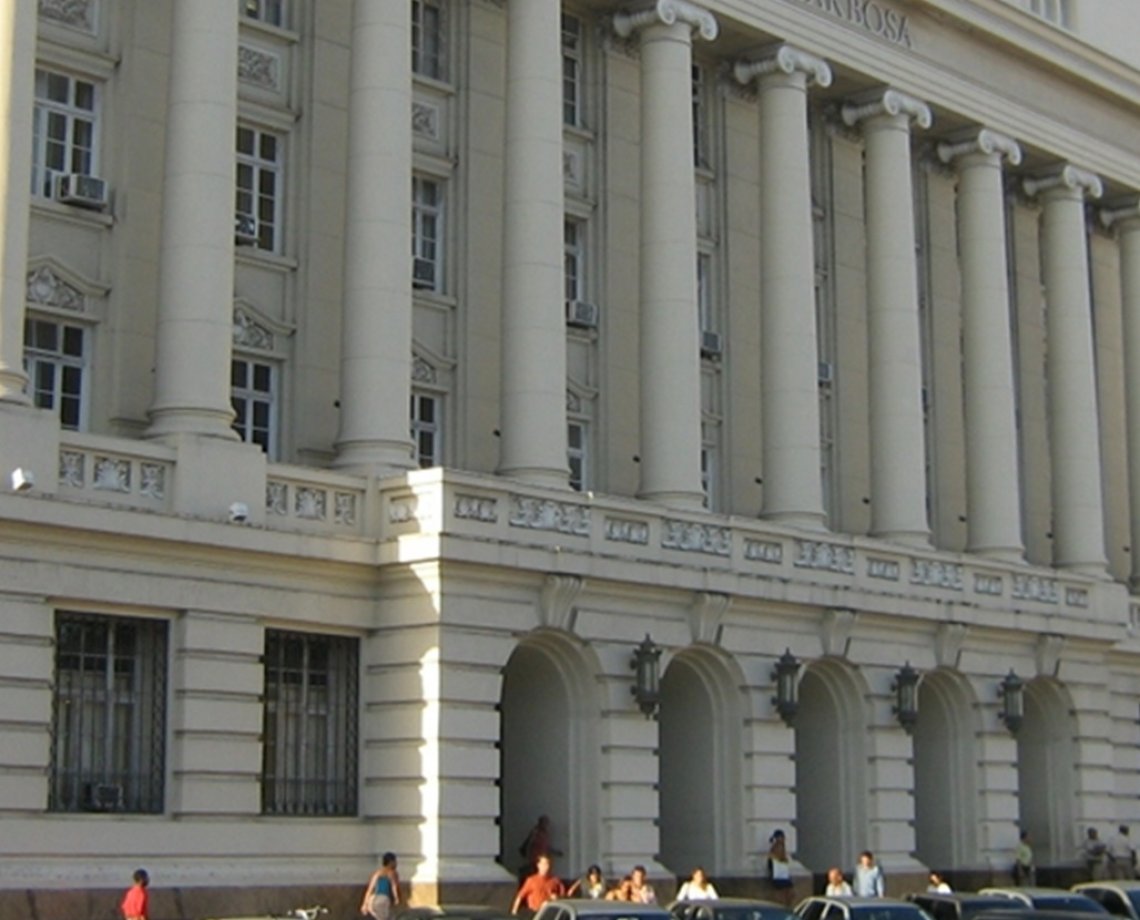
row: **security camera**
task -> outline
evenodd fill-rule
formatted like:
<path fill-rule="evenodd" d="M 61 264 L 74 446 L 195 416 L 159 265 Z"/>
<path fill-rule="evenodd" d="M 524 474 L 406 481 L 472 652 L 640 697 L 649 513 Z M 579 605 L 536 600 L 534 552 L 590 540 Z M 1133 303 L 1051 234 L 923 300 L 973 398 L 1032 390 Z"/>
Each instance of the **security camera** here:
<path fill-rule="evenodd" d="M 249 517 L 249 508 L 247 504 L 243 502 L 233 502 L 229 507 L 229 520 L 233 523 L 244 523 L 248 521 Z"/>
<path fill-rule="evenodd" d="M 10 478 L 12 490 L 19 492 L 27 492 L 34 488 L 35 484 L 35 478 L 34 473 L 30 470 L 22 468 L 17 468 L 11 472 Z"/>

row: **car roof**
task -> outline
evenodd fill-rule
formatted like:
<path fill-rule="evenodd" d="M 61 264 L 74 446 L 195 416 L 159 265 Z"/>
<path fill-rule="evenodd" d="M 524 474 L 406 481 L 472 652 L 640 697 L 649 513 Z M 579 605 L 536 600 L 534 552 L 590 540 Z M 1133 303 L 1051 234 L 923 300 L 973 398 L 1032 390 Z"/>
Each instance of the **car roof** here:
<path fill-rule="evenodd" d="M 584 899 L 562 899 L 546 902 L 539 913 L 557 908 L 568 909 L 580 916 L 616 917 L 629 916 L 660 918 L 670 920 L 667 909 L 658 905 L 629 902 L 609 901 Z"/>
<path fill-rule="evenodd" d="M 498 917 L 508 916 L 506 911 L 484 905 L 466 904 L 444 904 L 442 905 L 421 905 L 401 907 L 395 911 L 394 916 L 398 918 L 402 916 L 441 916 Z"/>
<path fill-rule="evenodd" d="M 975 892 L 914 892 L 906 896 L 908 900 L 928 899 L 932 901 L 939 901 L 957 903 L 982 903 L 999 905 L 1012 899 L 1005 895 L 991 894 Z"/>
<path fill-rule="evenodd" d="M 1078 893 L 1090 888 L 1111 889 L 1126 891 L 1135 891 L 1140 890 L 1140 880 L 1132 879 L 1134 880 L 1108 880 L 1080 883 L 1073 886 L 1071 890 Z"/>
<path fill-rule="evenodd" d="M 974 914 L 970 920 L 1088 920 L 1092 912 L 1080 910 L 1046 909 L 1027 907 L 1011 910 L 1004 909 L 994 910 L 987 909 Z"/>
<path fill-rule="evenodd" d="M 680 899 L 672 903 L 670 907 L 680 904 L 703 905 L 713 906 L 734 907 L 778 908 L 790 912 L 784 905 L 771 901 L 756 899 L 725 897 L 727 898 L 704 899 Z"/>

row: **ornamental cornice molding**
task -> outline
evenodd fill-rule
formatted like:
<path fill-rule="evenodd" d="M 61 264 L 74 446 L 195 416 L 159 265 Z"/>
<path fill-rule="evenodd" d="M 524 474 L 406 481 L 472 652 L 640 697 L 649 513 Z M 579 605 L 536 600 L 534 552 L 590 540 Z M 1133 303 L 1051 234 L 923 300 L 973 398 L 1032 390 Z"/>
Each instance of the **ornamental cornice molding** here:
<path fill-rule="evenodd" d="M 714 40 L 719 32 L 717 21 L 713 14 L 689 0 L 656 0 L 649 6 L 639 10 L 614 14 L 613 27 L 619 38 L 628 38 L 636 31 L 655 24 L 671 26 L 679 21 L 687 24 L 702 38 L 708 41 Z"/>
<path fill-rule="evenodd" d="M 546 576 L 539 598 L 539 620 L 542 626 L 572 633 L 576 625 L 577 611 L 574 605 L 583 589 L 584 583 L 583 578 L 572 575 L 559 575 L 551 573 Z"/>
<path fill-rule="evenodd" d="M 989 128 L 982 128 L 962 137 L 948 140 L 937 144 L 937 153 L 940 160 L 948 164 L 960 157 L 972 154 L 980 154 L 997 157 L 999 164 L 1003 161 L 1012 166 L 1018 166 L 1022 161 L 1022 153 L 1020 145 L 1013 138 Z"/>
<path fill-rule="evenodd" d="M 1108 230 L 1118 225 L 1123 229 L 1132 230 L 1140 229 L 1140 197 L 1127 204 L 1121 204 L 1117 207 L 1100 209 L 1099 219 L 1102 226 Z"/>
<path fill-rule="evenodd" d="M 719 645 L 723 634 L 723 619 L 731 604 L 731 599 L 728 595 L 711 592 L 698 592 L 687 610 L 692 642 Z"/>
<path fill-rule="evenodd" d="M 1095 199 L 1100 198 L 1103 193 L 1103 184 L 1100 178 L 1092 172 L 1084 170 L 1067 163 L 1057 171 L 1049 174 L 1023 179 L 1022 187 L 1028 196 L 1033 197 L 1054 191 L 1075 192 L 1089 198 Z"/>
<path fill-rule="evenodd" d="M 880 116 L 905 117 L 922 129 L 929 129 L 933 123 L 933 117 L 930 107 L 919 99 L 895 89 L 877 90 L 874 95 L 849 102 L 842 107 L 841 116 L 845 124 L 851 127 L 867 119 Z"/>
<path fill-rule="evenodd" d="M 824 88 L 830 86 L 832 79 L 832 72 L 828 63 L 821 58 L 790 44 L 783 44 L 773 50 L 769 49 L 759 57 L 753 60 L 742 60 L 735 63 L 732 72 L 735 79 L 740 85 L 749 85 L 756 79 L 776 73 L 790 75 L 801 72 L 807 75 L 807 85 L 817 85 Z"/>

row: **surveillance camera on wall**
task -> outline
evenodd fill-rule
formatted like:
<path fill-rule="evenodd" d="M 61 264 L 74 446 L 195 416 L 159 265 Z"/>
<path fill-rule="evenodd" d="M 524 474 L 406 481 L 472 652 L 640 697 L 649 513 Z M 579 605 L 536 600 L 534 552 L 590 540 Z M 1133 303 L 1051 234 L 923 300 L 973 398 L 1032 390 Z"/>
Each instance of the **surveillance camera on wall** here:
<path fill-rule="evenodd" d="M 21 492 L 27 492 L 34 488 L 35 484 L 35 477 L 32 471 L 24 468 L 17 468 L 11 472 L 11 486 L 14 491 Z"/>
<path fill-rule="evenodd" d="M 229 520 L 233 523 L 244 523 L 248 521 L 249 517 L 249 508 L 247 504 L 243 502 L 234 502 L 229 507 Z"/>

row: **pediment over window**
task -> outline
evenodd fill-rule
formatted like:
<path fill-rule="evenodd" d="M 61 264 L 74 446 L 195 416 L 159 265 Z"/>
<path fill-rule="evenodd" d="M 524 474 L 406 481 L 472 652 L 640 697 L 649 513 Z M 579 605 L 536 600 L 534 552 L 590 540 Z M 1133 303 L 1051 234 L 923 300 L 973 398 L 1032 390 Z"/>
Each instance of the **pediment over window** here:
<path fill-rule="evenodd" d="M 449 383 L 449 373 L 455 367 L 455 362 L 417 341 L 413 345 L 412 352 L 411 379 L 413 383 L 431 386 L 447 387 Z"/>
<path fill-rule="evenodd" d="M 269 317 L 259 310 L 251 302 L 239 297 L 234 303 L 233 312 L 233 344 L 240 348 L 272 353 L 278 348 L 278 338 L 292 336 L 295 327 L 280 322 Z"/>
<path fill-rule="evenodd" d="M 95 29 L 97 0 L 38 0 L 38 16 L 42 19 L 51 20 L 92 34 Z"/>
<path fill-rule="evenodd" d="M 85 279 L 70 271 L 54 259 L 47 258 L 30 262 L 26 277 L 26 303 L 38 307 L 78 313 L 89 313 L 88 298 L 105 296 L 109 289 L 107 286 Z"/>

